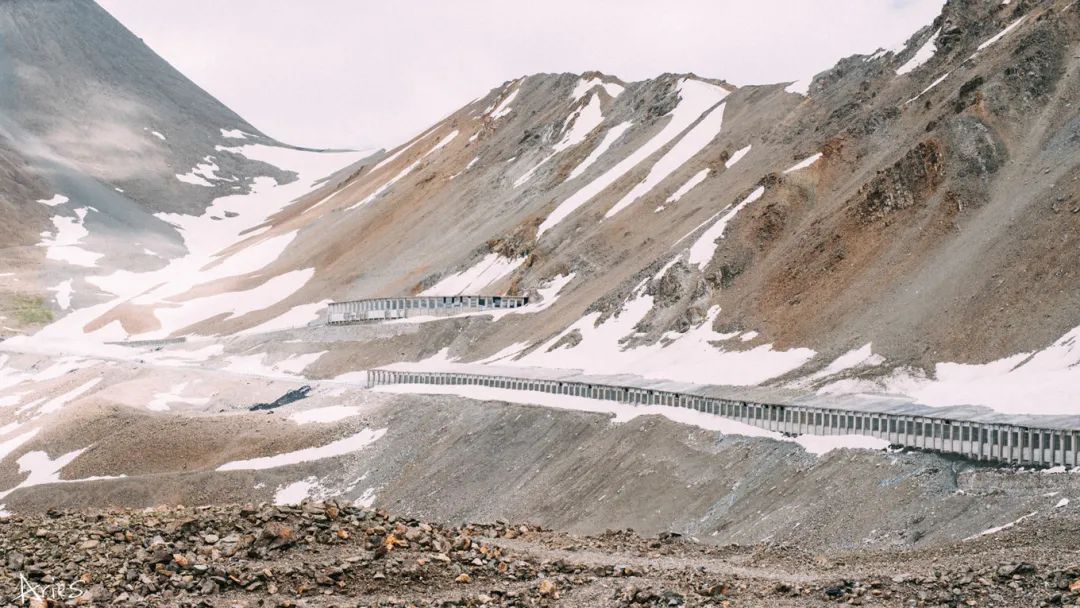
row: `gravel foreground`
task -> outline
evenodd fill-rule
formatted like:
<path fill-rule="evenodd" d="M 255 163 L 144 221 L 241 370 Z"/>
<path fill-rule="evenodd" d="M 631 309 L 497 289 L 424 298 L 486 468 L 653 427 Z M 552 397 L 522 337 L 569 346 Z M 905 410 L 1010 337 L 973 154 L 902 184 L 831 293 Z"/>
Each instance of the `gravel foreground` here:
<path fill-rule="evenodd" d="M 1001 533 L 931 550 L 900 550 L 853 553 L 841 556 L 814 555 L 781 545 L 717 547 L 669 533 L 647 539 L 628 530 L 581 538 L 524 524 L 495 523 L 446 526 L 330 502 L 308 502 L 295 507 L 258 505 L 45 514 L 0 520 L 0 592 L 4 606 L 93 605 L 218 607 L 491 606 L 816 606 L 839 605 L 894 606 L 1068 606 L 1080 604 L 1080 566 L 1075 547 L 1080 531 L 1076 521 L 1062 519 L 1031 526 L 1019 525 Z"/>

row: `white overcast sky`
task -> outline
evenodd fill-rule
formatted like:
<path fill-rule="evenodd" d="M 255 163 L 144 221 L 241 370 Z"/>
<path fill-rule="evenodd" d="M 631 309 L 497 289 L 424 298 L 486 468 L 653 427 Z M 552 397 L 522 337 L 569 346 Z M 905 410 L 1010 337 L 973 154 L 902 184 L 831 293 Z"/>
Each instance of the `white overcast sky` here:
<path fill-rule="evenodd" d="M 292 144 L 326 147 L 392 147 L 508 79 L 537 72 L 580 72 L 596 69 L 631 82 L 669 72 L 692 72 L 742 85 L 796 80 L 831 66 L 839 58 L 897 44 L 936 17 L 944 0 L 548 0 L 525 2 L 497 0 L 98 0 L 106 9 L 178 69 L 267 134 Z"/>

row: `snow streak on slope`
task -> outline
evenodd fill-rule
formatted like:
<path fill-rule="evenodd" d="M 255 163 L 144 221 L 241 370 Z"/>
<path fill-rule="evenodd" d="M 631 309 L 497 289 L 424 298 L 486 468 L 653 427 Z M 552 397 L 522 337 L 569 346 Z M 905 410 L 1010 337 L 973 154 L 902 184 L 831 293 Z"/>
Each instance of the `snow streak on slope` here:
<path fill-rule="evenodd" d="M 490 253 L 472 267 L 446 277 L 430 288 L 423 291 L 418 295 L 429 296 L 441 296 L 467 294 L 474 294 L 497 295 L 488 293 L 483 290 L 487 286 L 510 274 L 522 264 L 526 258 L 511 259 L 502 257 L 499 253 Z"/>
<path fill-rule="evenodd" d="M 598 95 L 592 95 L 588 103 L 583 107 L 577 110 L 566 122 L 570 126 L 562 139 L 553 146 L 552 152 L 535 166 L 515 181 L 515 187 L 519 187 L 530 179 L 538 169 L 559 153 L 580 143 L 603 121 L 600 105 L 600 101 Z"/>
<path fill-rule="evenodd" d="M 915 101 L 944 81 L 951 75 L 951 72 L 947 72 L 935 80 L 928 86 L 916 96 L 908 100 L 905 104 L 909 104 Z"/>
<path fill-rule="evenodd" d="M 591 374 L 610 374 L 629 373 L 648 378 L 700 383 L 745 386 L 758 384 L 801 367 L 815 355 L 815 351 L 803 348 L 777 352 L 768 343 L 746 351 L 725 351 L 712 343 L 732 339 L 733 335 L 718 334 L 711 329 L 720 311 L 716 306 L 709 312 L 707 321 L 665 345 L 653 344 L 624 348 L 620 342 L 635 333 L 635 327 L 653 307 L 653 297 L 639 293 L 615 316 L 596 326 L 601 313 L 591 313 L 583 317 L 559 334 L 519 359 L 504 362 L 509 365 L 578 369 Z M 550 349 L 567 335 L 577 331 L 582 338 L 575 346 Z"/>
<path fill-rule="evenodd" d="M 416 137 L 409 143 L 403 146 L 396 152 L 388 156 L 375 165 L 371 170 L 372 173 L 389 164 L 406 152 L 422 141 L 440 126 L 437 124 L 420 135 Z"/>
<path fill-rule="evenodd" d="M 764 193 L 764 187 L 758 187 L 741 202 L 726 212 L 720 212 L 724 215 L 701 235 L 691 247 L 688 254 L 688 262 L 699 267 L 709 262 L 715 254 L 718 239 L 722 237 L 728 224 L 744 207 L 760 198 Z"/>
<path fill-rule="evenodd" d="M 725 168 L 729 168 L 729 169 L 742 159 L 745 155 L 751 151 L 753 145 L 748 145 L 733 153 L 729 159 L 725 162 Z"/>
<path fill-rule="evenodd" d="M 632 126 L 633 122 L 627 121 L 611 127 L 605 134 L 601 141 L 591 153 L 577 166 L 570 172 L 567 179 L 570 180 L 580 175 L 606 152 L 623 134 L 628 129 Z"/>
<path fill-rule="evenodd" d="M 242 470 L 262 470 L 313 461 L 340 456 L 358 451 L 375 442 L 385 434 L 387 428 L 375 429 L 366 428 L 355 434 L 319 447 L 314 447 L 277 455 L 247 460 L 229 462 L 218 467 L 217 471 Z"/>
<path fill-rule="evenodd" d="M 270 378 L 295 379 L 302 376 L 303 371 L 324 355 L 326 351 L 293 355 L 273 363 L 266 363 L 269 358 L 268 353 L 258 353 L 250 355 L 241 355 L 226 357 L 228 365 L 222 369 L 234 373 L 261 376 Z"/>
<path fill-rule="evenodd" d="M 345 419 L 359 415 L 363 412 L 362 408 L 355 406 L 334 405 L 299 411 L 292 414 L 287 419 L 297 424 L 320 423 L 330 423 Z"/>
<path fill-rule="evenodd" d="M 809 167 L 818 161 L 822 157 L 822 153 L 819 152 L 799 162 L 783 171 L 784 174 L 789 174 Z"/>
<path fill-rule="evenodd" d="M 515 99 L 521 88 L 516 88 L 491 111 L 490 115 L 492 119 L 496 120 L 505 116 L 512 112 L 511 102 Z"/>
<path fill-rule="evenodd" d="M 196 299 L 181 301 L 172 306 L 164 306 L 157 309 L 156 315 L 165 329 L 149 333 L 150 336 L 163 337 L 171 333 L 210 318 L 225 315 L 225 319 L 230 319 L 268 308 L 297 291 L 307 283 L 314 274 L 314 268 L 287 272 L 270 278 L 258 286 L 249 290 L 228 292 Z"/>
<path fill-rule="evenodd" d="M 507 316 L 534 314 L 551 307 L 557 300 L 563 289 L 577 276 L 574 272 L 567 275 L 561 275 L 548 280 L 542 286 L 538 286 L 536 290 L 540 301 L 532 300 L 527 305 L 506 309 L 493 309 L 469 310 L 455 314 L 423 315 L 411 316 L 386 322 L 386 324 L 419 324 L 449 319 L 479 316 L 488 317 L 493 323 Z M 490 290 L 475 290 L 471 288 L 460 293 L 490 293 Z M 420 295 L 447 295 L 441 291 L 437 293 L 423 293 Z"/>
<path fill-rule="evenodd" d="M 832 377 L 853 370 L 875 367 L 885 362 L 885 358 L 872 352 L 872 344 L 868 343 L 860 348 L 851 350 L 838 357 L 821 370 L 807 376 L 798 379 L 791 383 L 792 388 L 806 388 Z"/>
<path fill-rule="evenodd" d="M 1003 30 L 994 36 L 982 43 L 977 47 L 976 54 L 981 51 L 984 50 L 998 41 L 1019 26 L 1025 19 L 1026 14 L 1017 19 Z"/>
<path fill-rule="evenodd" d="M 940 33 L 940 27 L 921 48 L 920 47 L 912 57 L 896 71 L 896 75 L 904 75 L 914 70 L 928 61 L 932 58 L 936 51 L 936 42 Z"/>
<path fill-rule="evenodd" d="M 707 178 L 711 170 L 707 168 L 698 172 L 689 179 L 666 200 L 666 203 L 675 203 Z"/>
<path fill-rule="evenodd" d="M 640 163 L 672 141 L 706 112 L 722 101 L 729 94 L 724 88 L 697 80 L 687 78 L 680 81 L 677 87 L 680 101 L 668 115 L 669 119 L 661 131 L 619 163 L 563 201 L 539 227 L 538 236 L 542 234 L 559 223 Z"/>
<path fill-rule="evenodd" d="M 694 126 L 665 154 L 653 165 L 647 177 L 633 188 L 605 214 L 605 218 L 610 218 L 653 189 L 672 173 L 689 161 L 718 135 L 722 127 L 725 104 L 721 103 Z"/>
<path fill-rule="evenodd" d="M 433 147 L 415 161 L 389 180 L 380 186 L 374 191 L 362 200 L 346 208 L 346 212 L 369 203 L 391 187 L 400 180 L 416 169 L 423 160 L 448 144 L 459 134 L 459 130 L 455 130 L 443 138 Z"/>

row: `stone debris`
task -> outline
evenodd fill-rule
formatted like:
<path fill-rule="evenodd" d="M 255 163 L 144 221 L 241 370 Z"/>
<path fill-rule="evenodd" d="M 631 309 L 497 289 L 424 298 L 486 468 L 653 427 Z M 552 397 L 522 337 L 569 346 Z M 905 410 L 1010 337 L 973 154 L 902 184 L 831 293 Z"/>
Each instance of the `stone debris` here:
<path fill-rule="evenodd" d="M 70 513 L 53 511 L 37 516 L 14 516 L 0 522 L 0 605 L 76 606 L 81 605 L 221 607 L 382 606 L 614 606 L 628 607 L 709 606 L 1071 606 L 1080 604 L 1080 565 L 1049 567 L 1022 561 L 943 567 L 928 574 L 850 575 L 831 572 L 831 561 L 808 556 L 784 565 L 801 553 L 784 546 L 714 547 L 672 533 L 646 539 L 628 530 L 581 538 L 532 526 L 502 522 L 447 526 L 332 502 L 306 502 L 296 506 L 255 505 Z M 719 573 L 733 563 L 745 566 L 742 572 Z M 749 568 L 754 562 L 774 564 L 774 570 Z"/>

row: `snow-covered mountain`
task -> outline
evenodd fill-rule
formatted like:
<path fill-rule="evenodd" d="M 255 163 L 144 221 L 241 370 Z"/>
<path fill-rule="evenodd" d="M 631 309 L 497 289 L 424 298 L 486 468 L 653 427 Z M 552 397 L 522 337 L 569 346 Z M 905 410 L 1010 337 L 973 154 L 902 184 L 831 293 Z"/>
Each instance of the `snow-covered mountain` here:
<path fill-rule="evenodd" d="M 373 364 L 426 357 L 445 348 L 455 360 L 478 360 L 500 352 L 507 360 L 736 385 L 773 384 L 907 392 L 936 404 L 979 403 L 1008 407 L 1014 378 L 1044 377 L 1040 402 L 1053 411 L 1064 409 L 1076 374 L 1077 281 L 1075 152 L 1074 7 L 1058 2 L 999 4 L 955 1 L 903 46 L 846 59 L 811 82 L 740 87 L 694 75 L 668 75 L 632 84 L 600 73 L 526 76 L 506 83 L 335 184 L 312 192 L 316 180 L 364 156 L 315 155 L 278 146 L 192 86 L 93 5 L 71 3 L 112 36 L 64 82 L 83 99 L 109 81 L 111 106 L 93 113 L 98 128 L 123 132 L 106 141 L 133 142 L 118 156 L 94 143 L 66 153 L 65 164 L 93 182 L 105 200 L 38 179 L 34 199 L 71 201 L 56 207 L 32 205 L 37 222 L 50 215 L 55 231 L 36 243 L 48 269 L 77 265 L 75 295 L 95 301 L 44 329 L 42 335 L 103 340 L 256 332 L 313 321 L 328 300 L 421 293 L 502 292 L 545 294 L 543 307 L 495 320 L 473 319 L 456 337 L 426 328 L 429 338 L 398 346 L 349 345 Z M 18 102 L 7 119 L 51 151 L 72 136 L 65 96 L 44 121 Z M 70 19 L 71 11 L 17 9 L 7 4 L 13 30 L 21 19 Z M 272 181 L 303 158 L 317 161 L 289 186 L 261 188 Z M 121 205 L 138 209 L 138 223 L 94 228 Z M 24 76 L 21 89 L 35 100 L 63 87 Z M 107 69 L 154 76 L 128 83 L 90 77 Z M 197 121 L 178 118 L 188 107 L 204 111 Z M 149 157 L 132 172 L 131 154 Z M 66 297 L 68 282 L 47 288 Z M 138 68 L 112 66 L 119 56 Z M 143 241 L 159 233 L 162 247 Z M 348 371 L 327 363 L 328 375 Z"/>

